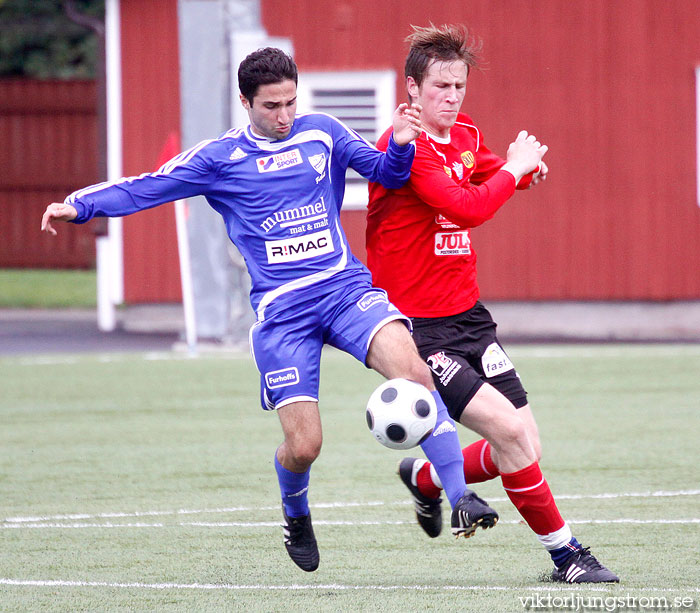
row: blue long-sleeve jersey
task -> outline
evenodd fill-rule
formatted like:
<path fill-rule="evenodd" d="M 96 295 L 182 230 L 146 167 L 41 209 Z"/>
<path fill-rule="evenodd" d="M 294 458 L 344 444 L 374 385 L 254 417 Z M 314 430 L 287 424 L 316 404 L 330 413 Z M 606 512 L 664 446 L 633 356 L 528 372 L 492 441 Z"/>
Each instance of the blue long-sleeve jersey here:
<path fill-rule="evenodd" d="M 65 200 L 79 212 L 74 223 L 83 223 L 96 216 L 123 216 L 167 202 L 198 195 L 205 196 L 210 205 L 222 215 L 229 236 L 245 258 L 252 281 L 250 300 L 260 319 L 264 319 L 265 308 L 274 301 L 285 302 L 293 290 L 321 291 L 329 284 L 343 284 L 353 275 L 369 276 L 369 272 L 351 253 L 339 220 L 339 214 L 344 194 L 346 169 L 350 167 L 366 178 L 390 188 L 398 188 L 408 180 L 415 149 L 413 144 L 401 147 L 392 140 L 385 155 L 336 119 L 324 114 L 297 115 L 289 137 L 276 141 L 256 136 L 250 127 L 228 131 L 217 139 L 202 142 L 172 159 L 155 172 L 99 184 L 76 191 Z"/>

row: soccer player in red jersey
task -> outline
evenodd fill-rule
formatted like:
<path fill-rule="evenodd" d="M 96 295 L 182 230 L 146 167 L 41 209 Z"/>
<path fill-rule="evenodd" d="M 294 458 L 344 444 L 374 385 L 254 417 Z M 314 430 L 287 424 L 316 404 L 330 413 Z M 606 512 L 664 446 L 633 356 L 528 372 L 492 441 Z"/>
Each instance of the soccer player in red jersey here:
<path fill-rule="evenodd" d="M 469 230 L 491 219 L 516 191 L 545 180 L 548 170 L 542 159 L 548 148 L 523 130 L 508 148 L 505 161 L 484 145 L 483 136 L 470 117 L 460 112 L 466 91 L 469 69 L 477 65 L 477 48 L 462 26 L 425 27 L 413 27 L 405 68 L 406 84 L 410 101 L 421 105 L 424 131 L 415 142 L 417 148 L 409 181 L 400 189 L 388 189 L 371 182 L 367 226 L 368 263 L 375 285 L 387 290 L 390 300 L 413 321 L 415 342 L 430 367 L 436 386 L 454 419 L 484 438 L 463 449 L 465 477 L 468 484 L 500 477 L 506 493 L 554 561 L 553 580 L 572 583 L 618 582 L 618 577 L 599 563 L 587 548 L 581 547 L 562 517 L 538 464 L 541 450 L 537 426 L 519 376 L 496 336 L 496 324 L 480 301 L 476 273 L 476 259 Z M 419 523 L 430 536 L 438 536 L 441 527 L 440 482 L 428 461 L 407 457 L 399 465 L 399 476 L 412 493 Z M 390 130 L 379 139 L 378 149 L 386 149 Z"/>

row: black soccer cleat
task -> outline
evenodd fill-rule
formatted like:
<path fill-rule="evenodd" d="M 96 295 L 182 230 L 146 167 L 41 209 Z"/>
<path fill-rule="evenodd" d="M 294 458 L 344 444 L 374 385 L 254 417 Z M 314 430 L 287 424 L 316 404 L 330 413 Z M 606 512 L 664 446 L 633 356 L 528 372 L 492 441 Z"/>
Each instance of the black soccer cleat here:
<path fill-rule="evenodd" d="M 289 518 L 283 508 L 283 513 L 286 524 L 282 526 L 284 537 L 285 547 L 291 559 L 303 570 L 309 572 L 315 571 L 319 565 L 319 552 L 312 526 L 310 514 L 303 516 Z"/>
<path fill-rule="evenodd" d="M 588 547 L 579 550 L 572 554 L 566 562 L 560 567 L 554 569 L 552 576 L 553 581 L 568 583 L 619 583 L 619 577 L 617 576 L 599 562 L 590 552 Z"/>
<path fill-rule="evenodd" d="M 430 538 L 436 538 L 441 533 L 442 525 L 441 498 L 430 498 L 422 494 L 414 482 L 416 474 L 425 461 L 415 458 L 407 457 L 400 461 L 397 472 L 400 478 L 409 490 L 413 499 L 416 515 L 419 524 Z"/>
<path fill-rule="evenodd" d="M 498 514 L 482 499 L 477 496 L 475 492 L 468 490 L 459 500 L 452 511 L 451 520 L 451 530 L 453 535 L 457 538 L 461 537 L 470 538 L 475 532 L 478 527 L 485 529 L 495 526 L 499 518 Z"/>

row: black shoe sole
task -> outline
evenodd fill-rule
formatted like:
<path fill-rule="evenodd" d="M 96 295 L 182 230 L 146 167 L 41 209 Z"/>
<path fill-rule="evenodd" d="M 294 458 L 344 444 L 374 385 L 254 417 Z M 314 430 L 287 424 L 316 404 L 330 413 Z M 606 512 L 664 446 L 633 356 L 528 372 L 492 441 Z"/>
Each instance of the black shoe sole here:
<path fill-rule="evenodd" d="M 318 552 L 316 552 L 316 555 L 303 555 L 293 556 L 291 552 L 287 548 L 287 553 L 288 553 L 292 561 L 301 569 L 306 572 L 312 572 L 318 569 L 319 563 L 319 559 Z"/>
<path fill-rule="evenodd" d="M 497 514 L 487 514 L 477 520 L 468 527 L 464 528 L 458 528 L 452 527 L 451 532 L 457 539 L 462 537 L 469 538 L 473 536 L 478 528 L 486 529 L 494 527 L 497 523 L 499 518 Z"/>

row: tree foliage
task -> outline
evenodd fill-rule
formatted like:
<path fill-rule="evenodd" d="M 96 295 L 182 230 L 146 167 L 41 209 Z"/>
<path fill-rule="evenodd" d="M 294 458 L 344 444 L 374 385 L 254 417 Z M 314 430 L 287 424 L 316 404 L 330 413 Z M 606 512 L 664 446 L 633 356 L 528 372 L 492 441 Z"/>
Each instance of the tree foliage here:
<path fill-rule="evenodd" d="M 67 5 L 71 5 L 74 10 L 93 20 L 104 21 L 104 0 L 0 0 L 0 77 L 18 76 L 46 79 L 55 78 L 93 78 L 96 73 L 99 54 L 100 37 L 92 29 L 77 23 L 68 16 Z"/>

